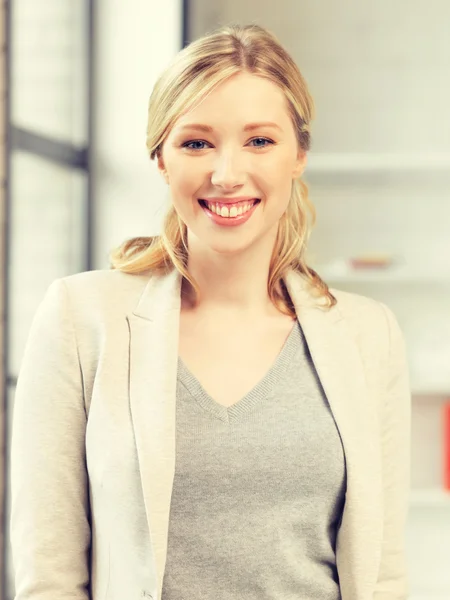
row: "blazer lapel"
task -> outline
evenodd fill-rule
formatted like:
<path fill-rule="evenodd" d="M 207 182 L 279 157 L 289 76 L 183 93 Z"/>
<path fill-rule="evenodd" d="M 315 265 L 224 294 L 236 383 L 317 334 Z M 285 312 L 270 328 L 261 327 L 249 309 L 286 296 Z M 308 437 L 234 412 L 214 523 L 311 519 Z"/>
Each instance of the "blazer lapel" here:
<path fill-rule="evenodd" d="M 313 361 L 332 410 L 343 444 L 346 462 L 347 486 L 344 511 L 337 541 L 337 564 L 343 600 L 362 600 L 371 599 L 376 581 L 381 552 L 382 512 L 380 450 L 378 444 L 378 419 L 373 398 L 365 380 L 364 367 L 356 342 L 338 305 L 329 310 L 321 308 L 324 302 L 313 298 L 303 277 L 292 270 L 286 278 L 285 282 L 307 341 Z"/>
<path fill-rule="evenodd" d="M 134 430 L 146 513 L 154 556 L 159 599 L 161 595 L 166 557 L 172 487 L 175 470 L 175 445 L 176 393 L 181 277 L 175 269 L 169 275 L 151 276 L 136 308 L 127 318 L 130 329 L 130 344 L 129 387 L 131 414 Z"/>

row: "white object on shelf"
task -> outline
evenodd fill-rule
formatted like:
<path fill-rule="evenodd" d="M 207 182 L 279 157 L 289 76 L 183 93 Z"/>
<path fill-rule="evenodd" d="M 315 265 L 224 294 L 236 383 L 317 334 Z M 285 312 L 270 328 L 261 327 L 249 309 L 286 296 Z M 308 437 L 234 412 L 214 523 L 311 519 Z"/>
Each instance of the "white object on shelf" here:
<path fill-rule="evenodd" d="M 341 263 L 337 263 L 333 265 L 326 265 L 314 267 L 322 279 L 331 284 L 348 283 L 433 283 L 446 284 L 450 285 L 450 272 L 447 270 L 439 270 L 435 268 L 432 270 L 414 270 L 408 265 L 395 265 L 378 268 L 353 268 L 344 261 Z"/>
<path fill-rule="evenodd" d="M 435 489 L 412 490 L 410 493 L 410 505 L 413 507 L 447 507 L 450 509 L 450 493 L 438 488 Z"/>
<path fill-rule="evenodd" d="M 412 172 L 440 171 L 450 173 L 450 154 L 444 153 L 429 153 L 422 155 L 386 154 L 356 153 L 314 153 L 309 154 L 305 175 L 318 173 L 337 172 L 345 173 L 386 171 L 394 173 L 399 171 Z"/>

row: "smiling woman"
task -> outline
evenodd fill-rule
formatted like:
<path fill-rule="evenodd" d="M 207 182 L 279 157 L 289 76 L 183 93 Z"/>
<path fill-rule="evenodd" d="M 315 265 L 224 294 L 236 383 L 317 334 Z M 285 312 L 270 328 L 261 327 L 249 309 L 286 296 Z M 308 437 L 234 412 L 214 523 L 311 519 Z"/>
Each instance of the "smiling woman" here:
<path fill-rule="evenodd" d="M 180 52 L 159 79 L 150 97 L 147 149 L 169 187 L 171 203 L 160 236 L 131 239 L 111 254 L 113 269 L 82 273 L 53 282 L 38 312 L 28 342 L 16 391 L 11 458 L 12 484 L 12 540 L 19 600 L 105 599 L 202 600 L 407 600 L 404 535 L 408 493 L 410 396 L 403 338 L 392 311 L 372 299 L 330 289 L 306 263 L 305 252 L 314 214 L 302 177 L 310 144 L 311 98 L 296 64 L 272 34 L 257 25 L 226 27 L 194 42 Z"/>

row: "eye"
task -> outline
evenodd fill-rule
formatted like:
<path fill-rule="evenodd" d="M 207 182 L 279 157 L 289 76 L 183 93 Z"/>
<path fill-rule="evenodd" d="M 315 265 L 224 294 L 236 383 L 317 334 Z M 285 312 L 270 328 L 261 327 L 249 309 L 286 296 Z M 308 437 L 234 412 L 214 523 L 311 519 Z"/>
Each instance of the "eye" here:
<path fill-rule="evenodd" d="M 193 141 L 186 142 L 182 144 L 183 149 L 184 148 L 188 148 L 190 150 L 197 151 L 205 149 L 203 148 L 195 148 L 190 146 L 193 144 L 204 144 L 208 143 L 202 140 L 191 140 Z"/>
<path fill-rule="evenodd" d="M 208 142 L 201 140 L 191 140 L 182 144 L 182 148 L 183 147 L 195 152 L 200 151 L 204 149 L 204 147 L 193 147 L 192 144 L 208 144 Z M 259 149 L 260 148 L 262 149 L 267 147 L 267 145 L 272 145 L 276 142 L 267 138 L 262 137 L 252 138 L 249 143 L 257 141 L 261 141 L 266 143 L 263 145 L 259 144 L 252 147 Z"/>
<path fill-rule="evenodd" d="M 253 142 L 256 141 L 260 141 L 267 142 L 267 144 L 269 144 L 273 145 L 275 143 L 271 140 L 266 138 L 260 137 L 259 138 L 255 138 L 249 141 Z M 259 148 L 263 148 L 267 147 L 266 143 L 265 145 L 259 145 L 253 147 Z"/>

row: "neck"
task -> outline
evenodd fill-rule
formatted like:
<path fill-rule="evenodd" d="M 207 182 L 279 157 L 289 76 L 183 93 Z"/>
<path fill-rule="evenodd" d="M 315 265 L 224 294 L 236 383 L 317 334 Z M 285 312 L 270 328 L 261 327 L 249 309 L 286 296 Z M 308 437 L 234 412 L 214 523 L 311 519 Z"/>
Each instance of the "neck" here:
<path fill-rule="evenodd" d="M 279 312 L 270 300 L 267 288 L 270 264 L 273 247 L 273 243 L 256 244 L 242 252 L 234 254 L 228 253 L 220 253 L 200 246 L 196 240 L 189 243 L 189 255 L 187 269 L 190 275 L 195 279 L 200 291 L 200 301 L 194 310 L 212 310 L 222 312 L 245 315 L 254 318 L 263 315 L 272 315 Z M 188 310 L 193 308 L 194 291 L 188 281 L 184 281 L 182 294 L 184 308 Z"/>

